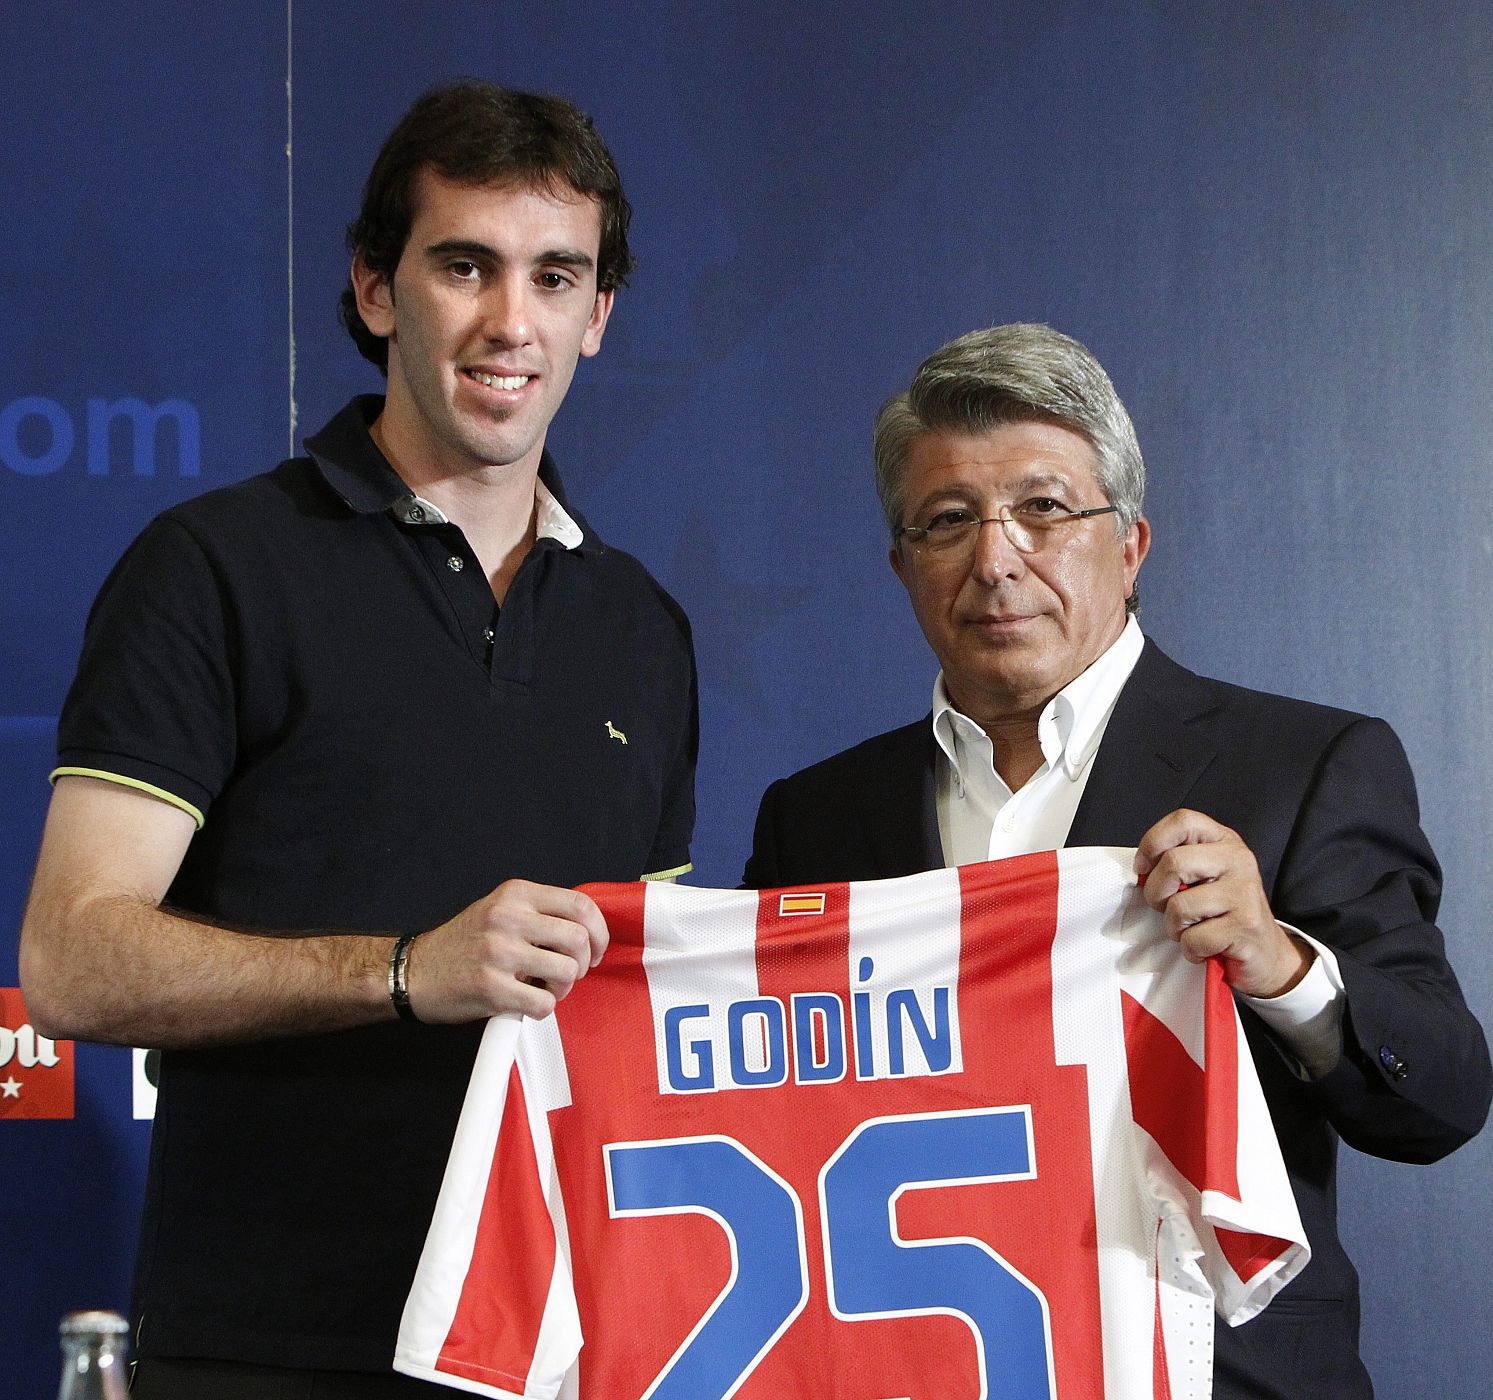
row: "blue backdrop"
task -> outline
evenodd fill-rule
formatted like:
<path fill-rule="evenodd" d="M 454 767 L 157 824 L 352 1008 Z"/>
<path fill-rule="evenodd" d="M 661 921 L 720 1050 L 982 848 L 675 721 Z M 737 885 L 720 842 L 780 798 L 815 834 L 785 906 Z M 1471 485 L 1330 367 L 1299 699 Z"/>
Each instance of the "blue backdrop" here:
<path fill-rule="evenodd" d="M 1145 628 L 1180 659 L 1206 673 L 1385 715 L 1404 737 L 1421 782 L 1425 823 L 1448 871 L 1444 926 L 1472 1005 L 1488 1022 L 1493 986 L 1485 954 L 1493 796 L 1489 338 L 1493 293 L 1493 11 L 1448 0 L 1346 4 L 1323 0 L 1056 0 L 818 6 L 552 3 L 231 3 L 209 8 L 162 1 L 140 6 L 12 7 L 0 62 L 9 115 L 0 164 L 8 218 L 0 270 L 0 497 L 5 519 L 0 659 L 0 987 L 15 987 L 15 932 L 45 805 L 55 726 L 91 597 L 123 545 L 165 504 L 269 466 L 375 376 L 339 330 L 333 305 L 346 272 L 341 236 L 378 143 L 408 102 L 431 81 L 464 73 L 567 94 L 596 115 L 633 199 L 639 270 L 550 436 L 570 491 L 605 536 L 641 555 L 692 614 L 699 648 L 703 734 L 695 881 L 737 883 L 758 795 L 771 778 L 925 710 L 935 667 L 889 570 L 869 473 L 869 420 L 930 349 L 973 326 L 1046 319 L 1092 346 L 1132 409 L 1149 465 L 1155 545 L 1144 574 Z M 0 1098 L 0 1264 L 12 1286 L 0 1351 L 6 1394 L 51 1394 L 56 1316 L 71 1306 L 124 1304 L 148 1127 L 134 1118 L 130 1053 L 78 1046 L 73 1117 L 24 1121 Z M 1344 1154 L 1343 1231 L 1365 1274 L 1365 1350 L 1384 1396 L 1481 1397 L 1493 1368 L 1489 1136 L 1437 1167 L 1409 1168 Z"/>

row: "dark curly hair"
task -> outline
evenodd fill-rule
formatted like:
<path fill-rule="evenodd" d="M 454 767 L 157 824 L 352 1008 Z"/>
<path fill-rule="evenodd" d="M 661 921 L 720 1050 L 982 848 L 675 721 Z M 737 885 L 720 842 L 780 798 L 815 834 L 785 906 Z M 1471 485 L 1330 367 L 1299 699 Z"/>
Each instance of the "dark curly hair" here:
<path fill-rule="evenodd" d="M 563 194 L 571 191 L 598 201 L 601 217 L 597 276 L 598 292 L 622 287 L 634 264 L 626 239 L 631 213 L 613 159 L 588 116 L 563 98 L 511 90 L 477 80 L 463 80 L 431 88 L 415 102 L 386 140 L 368 176 L 359 217 L 347 228 L 347 248 L 371 270 L 392 281 L 416 213 L 414 191 L 416 178 L 425 168 L 464 185 L 511 183 Z M 340 298 L 340 318 L 364 357 L 387 372 L 388 339 L 372 334 L 359 313 L 351 281 Z"/>

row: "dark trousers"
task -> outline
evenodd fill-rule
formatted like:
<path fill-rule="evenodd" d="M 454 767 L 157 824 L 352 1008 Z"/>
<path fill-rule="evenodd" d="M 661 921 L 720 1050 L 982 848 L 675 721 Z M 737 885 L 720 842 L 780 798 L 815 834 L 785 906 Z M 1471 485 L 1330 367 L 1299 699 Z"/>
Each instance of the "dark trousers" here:
<path fill-rule="evenodd" d="M 130 1388 L 131 1400 L 412 1400 L 454 1396 L 452 1388 L 391 1373 L 374 1374 L 300 1370 L 221 1361 L 163 1358 L 147 1358 L 136 1364 Z"/>

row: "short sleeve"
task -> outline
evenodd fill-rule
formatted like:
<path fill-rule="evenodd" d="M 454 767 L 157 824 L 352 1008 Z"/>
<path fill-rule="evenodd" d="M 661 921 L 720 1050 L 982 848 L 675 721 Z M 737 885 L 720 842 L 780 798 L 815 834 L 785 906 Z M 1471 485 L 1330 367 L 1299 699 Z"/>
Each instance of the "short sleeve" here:
<path fill-rule="evenodd" d="M 229 660 L 231 627 L 223 589 L 198 541 L 184 525 L 168 516 L 159 517 L 133 543 L 106 580 L 89 615 L 79 667 L 59 719 L 57 775 L 78 774 L 106 778 L 154 792 L 191 812 L 200 824 L 234 764 L 236 731 L 234 687 Z"/>

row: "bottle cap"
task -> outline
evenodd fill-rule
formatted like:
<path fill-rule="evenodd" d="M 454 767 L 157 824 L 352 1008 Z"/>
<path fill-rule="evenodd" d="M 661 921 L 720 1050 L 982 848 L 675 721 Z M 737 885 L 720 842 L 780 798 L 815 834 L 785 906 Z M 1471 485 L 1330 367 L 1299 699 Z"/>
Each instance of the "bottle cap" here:
<path fill-rule="evenodd" d="M 119 1313 L 107 1310 L 85 1310 L 66 1313 L 59 1325 L 59 1333 L 63 1338 L 88 1333 L 100 1333 L 110 1335 L 124 1335 L 128 1333 L 128 1324 Z"/>

